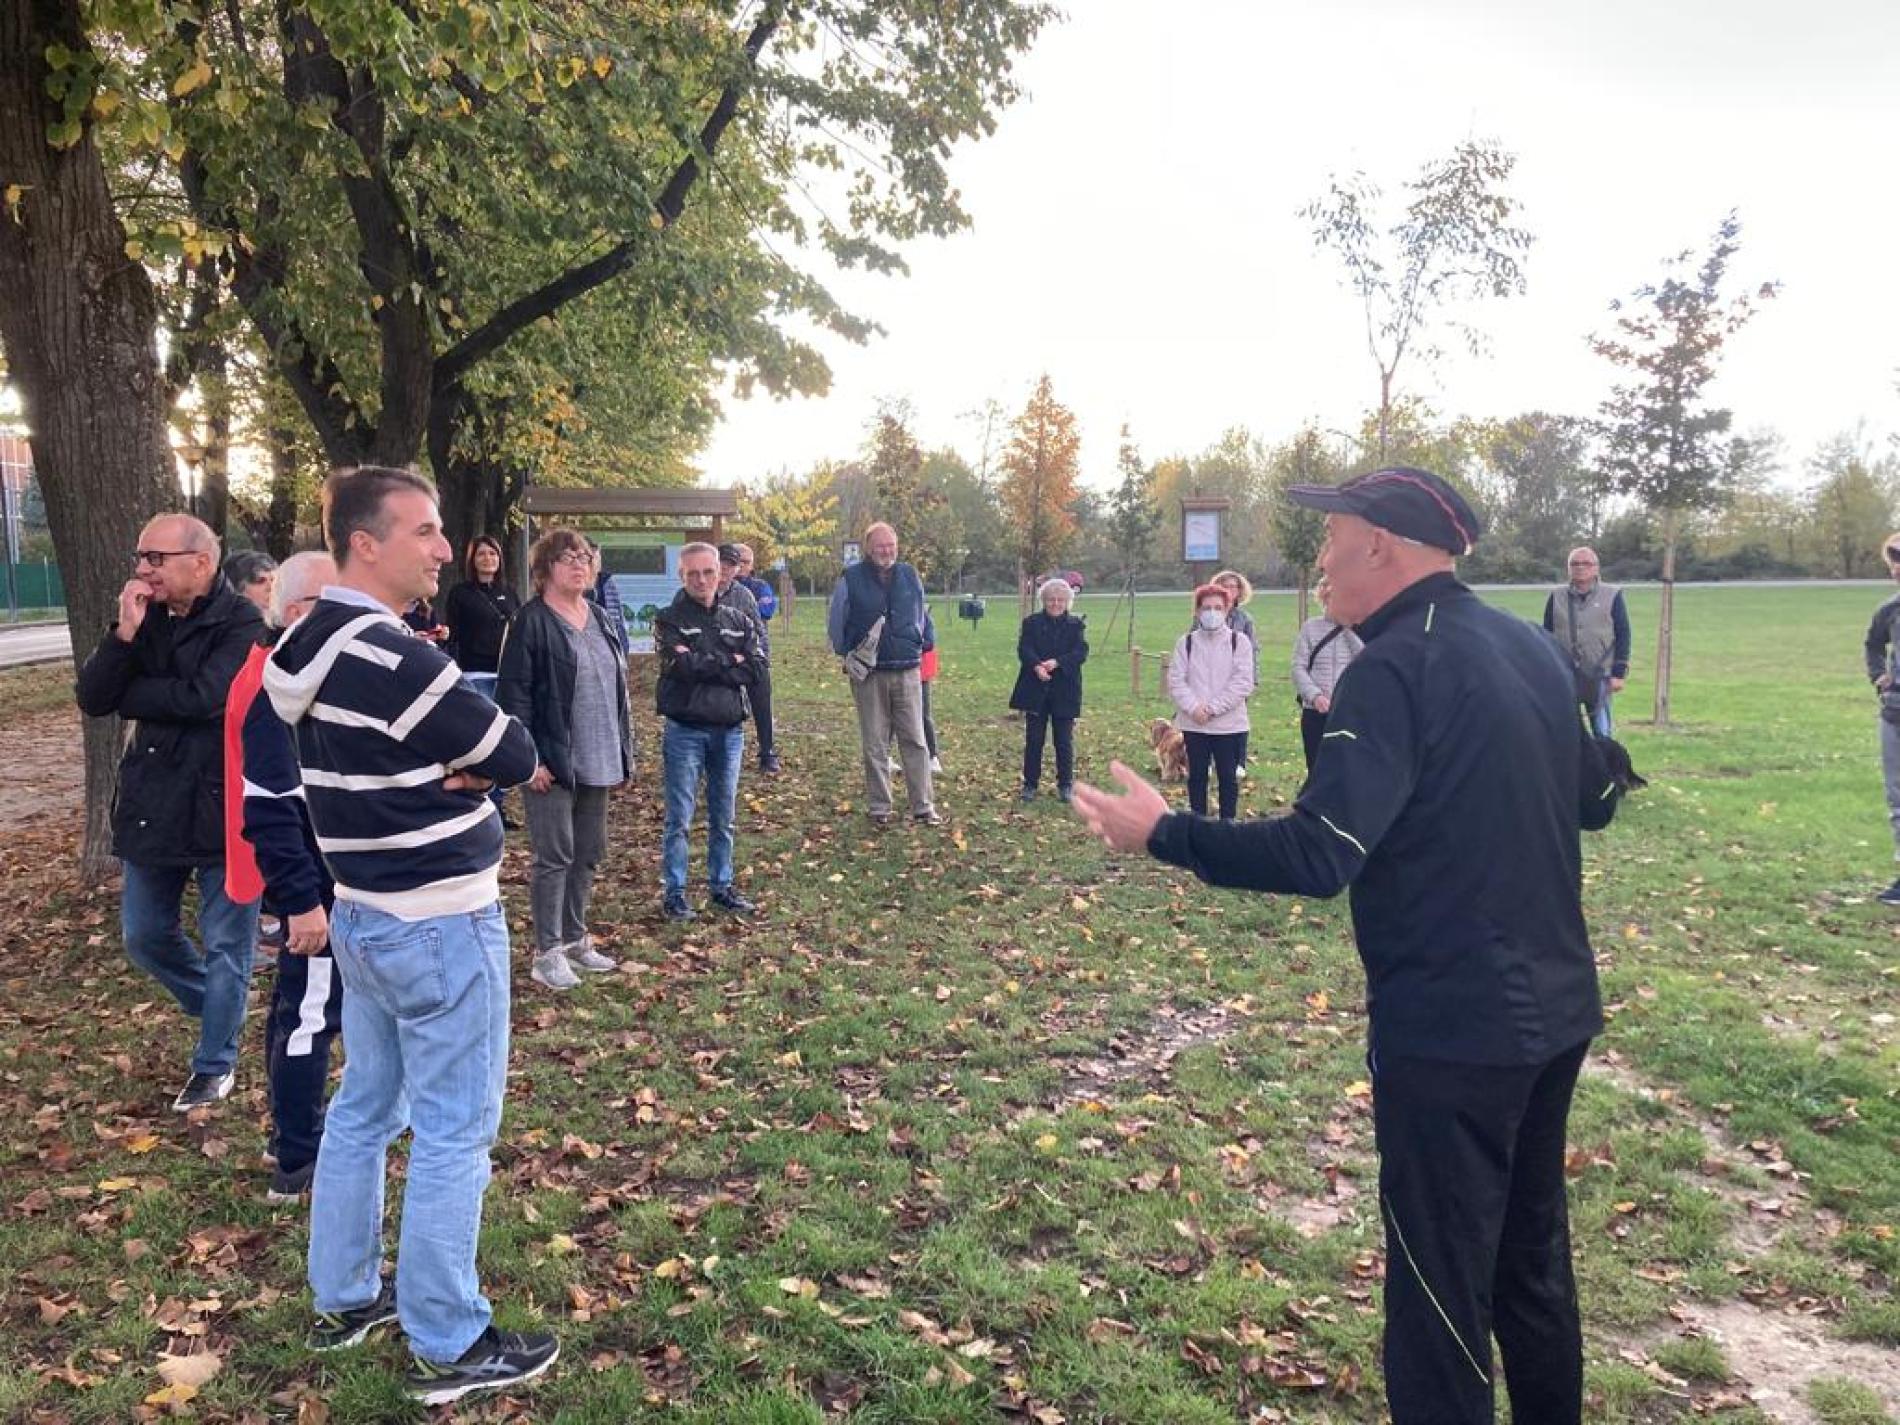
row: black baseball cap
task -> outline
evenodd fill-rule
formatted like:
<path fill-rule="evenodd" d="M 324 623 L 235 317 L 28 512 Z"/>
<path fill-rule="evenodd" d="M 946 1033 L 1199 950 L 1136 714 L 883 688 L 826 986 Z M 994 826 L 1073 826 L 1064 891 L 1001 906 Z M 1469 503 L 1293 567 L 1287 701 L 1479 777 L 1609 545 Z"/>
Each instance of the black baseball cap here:
<path fill-rule="evenodd" d="M 738 565 L 742 560 L 738 544 L 727 542 L 717 545 L 718 560 L 723 564 Z"/>
<path fill-rule="evenodd" d="M 1482 531 L 1480 521 L 1462 495 L 1441 477 L 1413 467 L 1390 467 L 1354 478 L 1339 485 L 1295 484 L 1287 488 L 1287 497 L 1300 506 L 1324 511 L 1356 515 L 1391 532 L 1462 556 L 1470 553 Z"/>

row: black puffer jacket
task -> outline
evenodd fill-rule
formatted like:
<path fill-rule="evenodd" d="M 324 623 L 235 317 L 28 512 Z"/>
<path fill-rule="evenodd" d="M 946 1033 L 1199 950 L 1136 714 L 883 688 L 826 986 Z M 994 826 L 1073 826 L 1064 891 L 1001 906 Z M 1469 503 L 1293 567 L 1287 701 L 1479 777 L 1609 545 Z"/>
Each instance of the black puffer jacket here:
<path fill-rule="evenodd" d="M 735 605 L 719 601 L 708 609 L 682 589 L 654 622 L 654 642 L 660 669 L 656 690 L 657 711 L 669 719 L 697 726 L 733 727 L 750 716 L 749 692 L 763 657 L 754 620 Z"/>
<path fill-rule="evenodd" d="M 572 759 L 573 694 L 578 671 L 573 648 L 559 623 L 560 617 L 538 596 L 528 601 L 508 626 L 501 653 L 496 698 L 499 707 L 522 723 L 533 738 L 539 760 L 562 787 L 574 787 Z M 591 600 L 583 600 L 591 622 L 590 636 L 599 636 L 610 646 L 616 659 L 618 679 L 617 697 L 623 780 L 631 775 L 631 730 L 625 657 L 605 611 Z"/>
<path fill-rule="evenodd" d="M 77 673 L 76 697 L 86 716 L 119 715 L 133 724 L 120 767 L 120 783 L 113 814 L 114 853 L 125 861 L 148 866 L 212 865 L 224 861 L 223 716 L 231 683 L 264 629 L 258 609 L 220 577 L 181 619 L 157 602 L 150 605 L 136 637 L 128 645 L 109 630 Z"/>

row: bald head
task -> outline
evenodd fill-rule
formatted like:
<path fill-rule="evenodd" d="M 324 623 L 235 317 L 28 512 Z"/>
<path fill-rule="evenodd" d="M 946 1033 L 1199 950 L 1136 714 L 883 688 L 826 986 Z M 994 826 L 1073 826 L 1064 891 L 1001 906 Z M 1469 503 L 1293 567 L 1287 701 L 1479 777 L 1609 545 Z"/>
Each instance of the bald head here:
<path fill-rule="evenodd" d="M 135 574 L 151 588 L 153 598 L 165 604 L 176 616 L 186 614 L 197 599 L 209 592 L 217 581 L 220 543 L 208 525 L 190 514 L 172 512 L 153 517 L 140 532 Z"/>

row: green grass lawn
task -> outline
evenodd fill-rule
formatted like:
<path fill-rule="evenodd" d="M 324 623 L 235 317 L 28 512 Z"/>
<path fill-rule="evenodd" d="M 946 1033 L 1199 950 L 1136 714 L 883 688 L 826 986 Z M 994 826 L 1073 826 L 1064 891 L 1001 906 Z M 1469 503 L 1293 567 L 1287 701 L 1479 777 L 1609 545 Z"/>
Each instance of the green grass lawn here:
<path fill-rule="evenodd" d="M 650 696 L 636 708 L 643 753 L 636 783 L 620 799 L 593 920 L 623 969 L 560 997 L 531 984 L 519 954 L 513 1066 L 480 1262 L 503 1325 L 552 1324 L 563 1359 L 531 1393 L 458 1410 L 461 1420 L 767 1422 L 1377 1421 L 1381 1246 L 1362 1055 L 1362 983 L 1343 905 L 1212 891 L 1169 869 L 1103 851 L 1055 801 L 1016 802 L 1022 728 L 1007 715 L 1017 610 L 1000 598 L 975 630 L 939 600 L 944 828 L 869 828 L 847 686 L 822 648 L 822 601 L 805 598 L 773 637 L 785 778 L 742 782 L 739 858 L 759 919 L 668 928 L 657 917 L 658 772 Z M 1734 589 L 1680 594 L 1674 728 L 1648 727 L 1654 595 L 1630 596 L 1639 654 L 1620 729 L 1652 786 L 1586 845 L 1586 902 L 1612 1014 L 1572 1121 L 1573 1217 L 1589 1342 L 1592 1421 L 1767 1420 L 1749 1395 L 1793 1380 L 1819 1419 L 1882 1421 L 1893 1381 L 1723 1347 L 1693 1323 L 1738 1307 L 1889 1363 L 1899 1342 L 1900 1088 L 1894 1029 L 1900 919 L 1870 899 L 1893 873 L 1861 639 L 1877 589 Z M 9 841 L 0 904 L 1 1420 L 114 1422 L 175 1410 L 205 1421 L 377 1422 L 422 1417 L 400 1397 L 401 1345 L 390 1339 L 322 1360 L 303 1351 L 305 1211 L 265 1204 L 263 1084 L 254 1022 L 237 1096 L 196 1123 L 167 1111 L 189 1053 L 185 1022 L 122 958 L 113 895 L 78 891 L 60 864 L 68 827 L 43 825 Z M 1151 663 L 1137 695 L 1111 599 L 1081 600 L 1096 632 L 1077 744 L 1084 779 L 1102 780 L 1111 756 L 1149 767 L 1145 721 L 1166 711 Z M 1252 605 L 1266 651 L 1243 815 L 1283 806 L 1300 779 L 1296 713 L 1284 672 L 1295 629 L 1291 597 L 1264 594 Z M 1182 595 L 1143 597 L 1135 641 L 1159 653 L 1187 624 Z M 161 1395 L 163 1357 L 212 1352 L 219 1364 L 189 1401 Z M 506 875 L 517 944 L 526 944 L 525 844 L 513 846 Z M 1542 595 L 1499 600 L 1534 617 Z"/>

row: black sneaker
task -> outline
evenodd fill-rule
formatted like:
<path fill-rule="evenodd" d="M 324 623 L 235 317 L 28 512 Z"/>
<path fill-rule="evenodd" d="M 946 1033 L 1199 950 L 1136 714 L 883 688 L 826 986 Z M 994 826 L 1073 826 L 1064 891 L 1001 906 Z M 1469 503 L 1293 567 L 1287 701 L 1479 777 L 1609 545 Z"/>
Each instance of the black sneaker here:
<path fill-rule="evenodd" d="M 1020 799 L 1023 803 L 1029 803 L 1035 800 L 1038 794 L 1038 789 L 1034 786 L 1026 785 L 1021 788 Z"/>
<path fill-rule="evenodd" d="M 1900 879 L 1896 879 L 1894 883 L 1877 894 L 1875 898 L 1879 903 L 1892 906 L 1900 906 Z"/>
<path fill-rule="evenodd" d="M 762 773 L 775 775 L 783 772 L 782 761 L 778 754 L 774 752 L 763 755 L 760 760 L 760 769 Z"/>
<path fill-rule="evenodd" d="M 558 1340 L 550 1333 L 499 1332 L 491 1325 L 455 1363 L 435 1363 L 416 1357 L 404 1381 L 409 1396 L 428 1406 L 449 1404 L 475 1392 L 507 1388 L 530 1380 L 545 1372 L 558 1356 Z"/>
<path fill-rule="evenodd" d="M 235 1084 L 235 1072 L 221 1074 L 193 1073 L 175 1099 L 172 1106 L 175 1111 L 186 1112 L 199 1107 L 214 1104 L 229 1096 Z"/>
<path fill-rule="evenodd" d="M 310 1191 L 316 1164 L 314 1158 L 300 1169 L 286 1170 L 279 1166 L 274 1169 L 271 1183 L 266 1195 L 266 1201 L 274 1203 L 298 1202 Z"/>
<path fill-rule="evenodd" d="M 396 1287 L 392 1280 L 384 1280 L 377 1298 L 367 1305 L 340 1313 L 318 1312 L 306 1343 L 309 1349 L 319 1351 L 342 1349 L 360 1344 L 374 1330 L 397 1319 Z"/>
<path fill-rule="evenodd" d="M 714 889 L 710 892 L 709 899 L 711 904 L 722 911 L 736 915 L 751 915 L 758 909 L 753 902 L 735 888 L 729 886 Z"/>
<path fill-rule="evenodd" d="M 697 918 L 696 913 L 686 899 L 683 894 L 672 894 L 664 897 L 662 909 L 664 916 L 669 920 L 677 922 L 688 922 Z"/>

